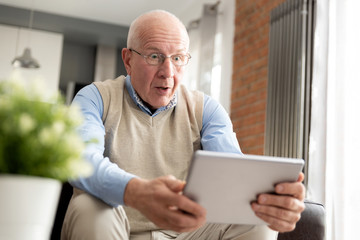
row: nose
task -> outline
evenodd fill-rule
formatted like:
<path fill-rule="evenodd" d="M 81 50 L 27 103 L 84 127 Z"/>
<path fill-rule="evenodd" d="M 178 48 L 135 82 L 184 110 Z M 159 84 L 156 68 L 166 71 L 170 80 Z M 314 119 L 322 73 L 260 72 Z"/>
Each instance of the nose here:
<path fill-rule="evenodd" d="M 174 76 L 176 69 L 175 70 L 175 65 L 172 63 L 170 58 L 165 58 L 163 63 L 161 65 L 160 63 L 159 72 L 160 76 L 164 78 L 172 78 Z"/>

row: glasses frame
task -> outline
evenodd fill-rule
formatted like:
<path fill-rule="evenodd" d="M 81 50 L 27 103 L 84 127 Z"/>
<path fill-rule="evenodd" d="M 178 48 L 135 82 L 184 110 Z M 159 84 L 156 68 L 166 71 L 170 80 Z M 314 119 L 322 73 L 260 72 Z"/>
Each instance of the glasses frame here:
<path fill-rule="evenodd" d="M 182 54 L 176 54 L 169 56 L 167 56 L 163 54 L 159 53 L 155 53 L 155 52 L 148 55 L 144 55 L 137 51 L 131 48 L 128 49 L 132 52 L 134 52 L 141 56 L 145 59 L 146 63 L 153 66 L 157 66 L 163 63 L 165 63 L 164 62 L 166 58 L 170 58 L 171 63 L 175 65 L 176 66 L 183 66 L 187 65 L 190 59 L 191 59 L 191 56 L 188 52 L 186 55 Z M 176 56 L 183 56 L 187 57 L 187 59 L 186 63 L 182 64 L 177 63 L 179 62 L 174 62 L 173 57 L 175 57 Z M 150 62 L 148 62 L 152 60 L 150 58 L 152 54 L 157 54 L 159 57 L 158 63 L 155 64 Z"/>

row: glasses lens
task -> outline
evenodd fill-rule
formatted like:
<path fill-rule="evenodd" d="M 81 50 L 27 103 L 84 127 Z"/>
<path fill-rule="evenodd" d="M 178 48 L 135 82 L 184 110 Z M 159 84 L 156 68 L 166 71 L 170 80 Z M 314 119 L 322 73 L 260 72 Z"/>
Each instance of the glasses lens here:
<path fill-rule="evenodd" d="M 186 56 L 184 55 L 175 55 L 171 56 L 171 59 L 173 64 L 178 66 L 182 66 L 182 65 L 186 64 Z"/>
<path fill-rule="evenodd" d="M 144 56 L 147 63 L 151 65 L 158 65 L 164 62 L 166 58 L 170 58 L 172 63 L 177 66 L 182 66 L 187 64 L 189 60 L 190 57 L 187 55 L 173 55 L 169 57 L 164 56 L 163 54 L 157 53 L 152 53 L 152 54 L 145 56 Z"/>
<path fill-rule="evenodd" d="M 163 60 L 161 60 L 162 58 L 160 54 L 154 53 L 149 55 L 148 55 L 146 59 L 147 63 L 151 65 L 157 65 Z"/>
<path fill-rule="evenodd" d="M 182 66 L 187 64 L 189 60 L 189 56 L 185 55 L 175 55 L 171 56 L 171 59 L 173 64 L 178 66 Z"/>

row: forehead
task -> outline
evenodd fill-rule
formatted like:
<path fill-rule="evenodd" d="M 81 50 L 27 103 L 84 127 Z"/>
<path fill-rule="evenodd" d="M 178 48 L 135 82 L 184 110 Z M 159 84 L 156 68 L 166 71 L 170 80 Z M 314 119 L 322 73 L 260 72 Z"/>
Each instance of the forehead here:
<path fill-rule="evenodd" d="M 183 35 L 181 33 L 175 32 L 172 33 L 168 31 L 163 31 L 158 28 L 153 30 L 144 32 L 140 39 L 139 37 L 140 43 L 140 47 L 145 50 L 153 50 L 176 51 L 187 51 L 189 43 L 188 44 L 188 39 Z"/>
<path fill-rule="evenodd" d="M 176 19 L 166 16 L 161 18 L 157 17 L 150 18 L 142 22 L 142 23 L 139 27 L 137 34 L 138 43 L 143 50 L 150 50 L 179 51 L 187 51 L 189 46 L 189 38 L 186 30 L 184 26 Z"/>

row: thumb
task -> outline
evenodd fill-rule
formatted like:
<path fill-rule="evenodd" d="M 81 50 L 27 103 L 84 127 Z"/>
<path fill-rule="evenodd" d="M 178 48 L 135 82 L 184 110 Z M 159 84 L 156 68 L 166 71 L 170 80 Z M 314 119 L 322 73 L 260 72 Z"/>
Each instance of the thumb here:
<path fill-rule="evenodd" d="M 297 182 L 302 182 L 304 179 L 304 175 L 301 171 L 298 177 Z"/>
<path fill-rule="evenodd" d="M 175 178 L 173 175 L 168 175 L 163 178 L 164 182 L 168 188 L 174 192 L 181 192 L 183 189 L 185 185 L 185 182 Z"/>

